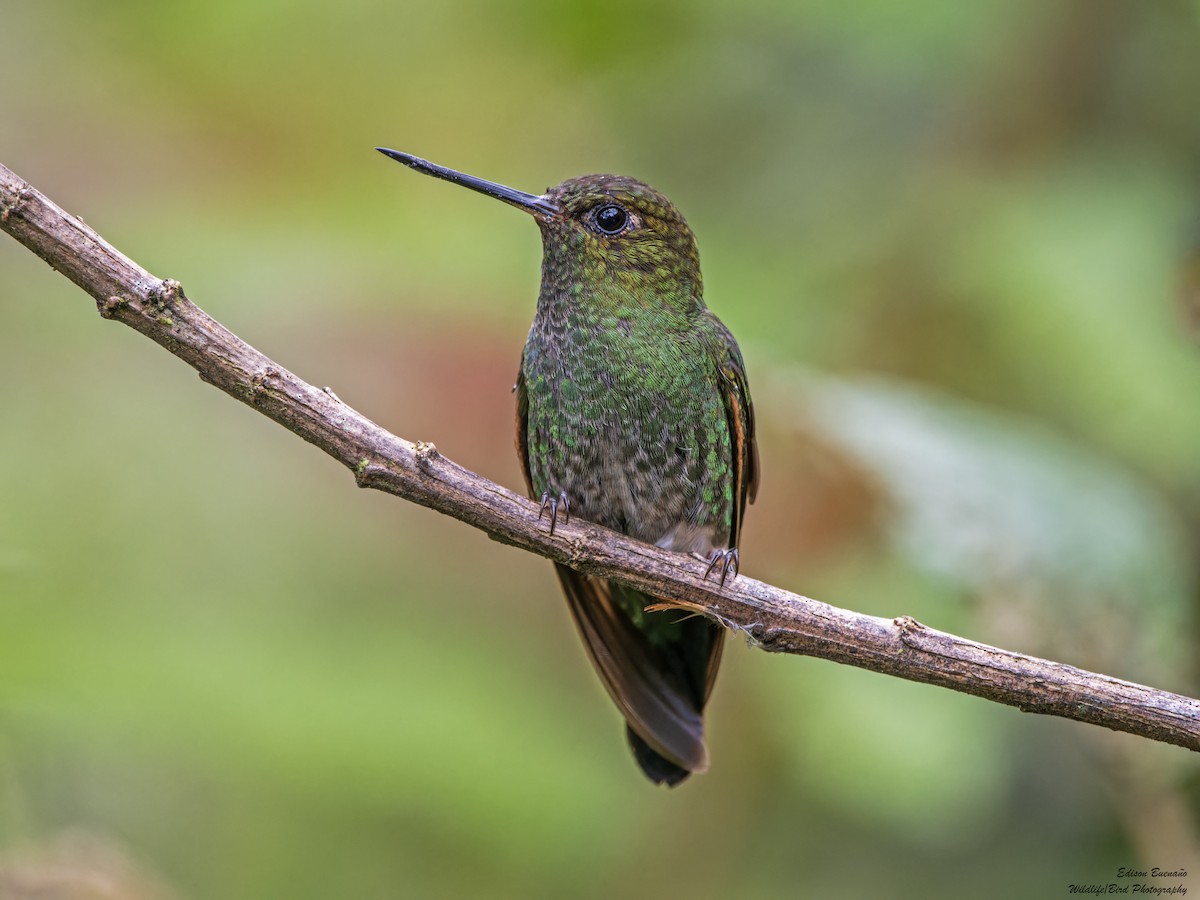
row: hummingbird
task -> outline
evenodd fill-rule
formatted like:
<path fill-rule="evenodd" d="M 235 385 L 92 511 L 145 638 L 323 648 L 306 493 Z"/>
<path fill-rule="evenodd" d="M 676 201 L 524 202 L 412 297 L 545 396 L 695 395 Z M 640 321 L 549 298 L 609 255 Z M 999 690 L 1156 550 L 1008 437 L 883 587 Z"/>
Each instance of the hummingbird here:
<path fill-rule="evenodd" d="M 746 503 L 754 501 L 759 475 L 753 409 L 742 355 L 732 334 L 704 304 L 696 240 L 682 215 L 664 195 L 634 178 L 606 174 L 577 176 L 537 196 L 458 172 L 399 151 L 377 147 L 381 153 L 417 171 L 499 199 L 534 216 L 542 236 L 543 258 L 537 307 L 516 378 L 516 445 L 527 488 L 553 532 L 557 522 L 577 517 L 672 551 L 696 555 L 710 562 L 704 577 L 737 575 L 738 541 Z M 647 613 L 646 606 L 669 601 L 556 564 L 557 574 L 585 648 L 607 691 L 625 718 L 627 738 L 638 766 L 652 782 L 673 786 L 709 767 L 702 716 L 721 660 L 724 632 L 718 624 L 695 615 L 675 622 L 666 613 Z"/>

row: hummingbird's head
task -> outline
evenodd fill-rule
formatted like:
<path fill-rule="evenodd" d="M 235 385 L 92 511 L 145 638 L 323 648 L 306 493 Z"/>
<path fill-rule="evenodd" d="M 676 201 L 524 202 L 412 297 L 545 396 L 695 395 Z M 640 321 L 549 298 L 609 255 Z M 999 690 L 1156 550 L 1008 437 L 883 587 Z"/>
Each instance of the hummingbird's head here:
<path fill-rule="evenodd" d="M 543 198 L 557 208 L 553 214 L 535 214 L 543 234 L 547 268 L 556 265 L 579 269 L 579 274 L 589 280 L 606 279 L 635 292 L 642 288 L 689 304 L 698 303 L 702 293 L 697 246 L 692 231 L 674 205 L 667 198 L 643 182 L 623 176 L 591 175 L 570 179 L 547 191 Z"/>
<path fill-rule="evenodd" d="M 585 283 L 601 288 L 608 286 L 625 297 L 654 299 L 686 314 L 703 307 L 700 270 L 696 242 L 689 226 L 672 203 L 653 188 L 632 178 L 612 175 L 591 175 L 570 179 L 536 196 L 452 170 L 399 151 L 378 147 L 380 152 L 420 172 L 475 190 L 520 208 L 534 216 L 542 232 L 544 248 L 543 288 L 568 289 L 571 285 Z"/>

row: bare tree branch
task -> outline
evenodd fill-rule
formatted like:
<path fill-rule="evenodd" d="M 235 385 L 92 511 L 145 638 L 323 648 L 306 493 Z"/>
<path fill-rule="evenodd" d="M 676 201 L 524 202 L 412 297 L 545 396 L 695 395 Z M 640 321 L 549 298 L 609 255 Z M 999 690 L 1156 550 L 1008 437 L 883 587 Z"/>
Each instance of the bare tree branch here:
<path fill-rule="evenodd" d="M 908 617 L 887 620 L 839 609 L 740 575 L 722 587 L 704 577 L 705 564 L 686 555 L 668 552 L 574 518 L 550 534 L 534 503 L 457 465 L 427 443 L 411 443 L 387 432 L 328 393 L 309 384 L 254 349 L 189 301 L 178 282 L 156 278 L 115 249 L 80 220 L 68 214 L 0 164 L 0 227 L 93 297 L 101 315 L 139 331 L 196 369 L 202 379 L 254 408 L 321 449 L 352 471 L 359 486 L 386 491 L 466 522 L 497 540 L 566 564 L 589 574 L 615 579 L 655 596 L 675 598 L 669 605 L 695 610 L 740 630 L 764 650 L 814 656 L 978 696 L 1027 711 L 1065 717 L 1200 751 L 1200 702 L 1187 697 L 982 644 L 926 627 Z"/>

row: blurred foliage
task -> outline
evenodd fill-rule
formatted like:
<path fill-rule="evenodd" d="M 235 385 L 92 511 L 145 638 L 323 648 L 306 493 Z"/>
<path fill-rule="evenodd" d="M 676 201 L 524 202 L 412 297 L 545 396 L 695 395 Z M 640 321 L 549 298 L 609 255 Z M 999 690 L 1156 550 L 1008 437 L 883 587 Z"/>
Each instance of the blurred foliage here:
<path fill-rule="evenodd" d="M 1200 203 L 1200 9 L 1190 0 L 952 0 L 546 4 L 209 1 L 6 4 L 0 159 L 155 273 L 181 279 L 194 300 L 265 352 L 407 438 L 432 440 L 453 459 L 515 488 L 510 387 L 535 297 L 540 249 L 531 223 L 506 208 L 403 170 L 372 151 L 383 143 L 528 190 L 593 170 L 641 176 L 677 201 L 700 237 L 709 302 L 740 338 L 758 403 L 764 480 L 742 547 L 747 573 L 872 615 L 910 614 L 932 626 L 1181 692 L 1194 692 L 1196 569 L 1200 551 L 1200 365 L 1194 340 Z M 1200 868 L 1195 833 L 1197 767 L 1188 753 L 814 660 L 768 657 L 732 642 L 710 717 L 713 771 L 672 793 L 650 789 L 627 756 L 617 719 L 581 653 L 548 566 L 421 509 L 352 490 L 349 477 L 290 435 L 212 391 L 138 335 L 100 323 L 82 294 L 8 239 L 0 240 L 0 383 L 7 385 L 0 439 L 0 884 L 48 884 L 92 858 L 59 854 L 63 834 L 88 834 L 129 880 L 125 894 L 199 897 L 590 896 L 1059 896 L 1068 884 L 1111 880 L 1118 865 Z"/>
<path fill-rule="evenodd" d="M 834 443 L 875 481 L 887 503 L 886 528 L 900 558 L 974 597 L 986 610 L 1003 614 L 1016 631 L 1004 639 L 1051 658 L 1082 655 L 1095 669 L 1136 671 L 1143 680 L 1186 685 L 1193 675 L 1192 646 L 1178 637 L 1190 631 L 1196 584 L 1180 522 L 1157 491 L 1119 467 L 1093 456 L 1088 448 L 1011 417 L 1001 418 L 924 389 L 874 377 L 844 380 L 781 376 L 771 394 L 796 398 L 798 421 Z"/>

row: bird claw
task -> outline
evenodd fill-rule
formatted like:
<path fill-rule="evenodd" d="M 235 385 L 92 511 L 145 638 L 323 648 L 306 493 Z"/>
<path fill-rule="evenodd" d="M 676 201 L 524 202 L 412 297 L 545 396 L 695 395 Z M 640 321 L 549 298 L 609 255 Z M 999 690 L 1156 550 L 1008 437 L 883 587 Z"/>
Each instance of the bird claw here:
<path fill-rule="evenodd" d="M 569 524 L 570 504 L 566 492 L 559 492 L 557 497 L 552 496 L 550 491 L 544 491 L 541 500 L 541 507 L 539 513 L 539 521 L 543 516 L 548 508 L 550 512 L 550 536 L 554 534 L 560 504 L 562 508 L 564 524 Z"/>
<path fill-rule="evenodd" d="M 719 585 L 723 586 L 727 576 L 731 574 L 736 577 L 739 571 L 740 560 L 738 548 L 723 549 L 713 551 L 709 558 L 709 563 L 704 575 L 704 581 L 719 567 L 720 572 Z"/>

